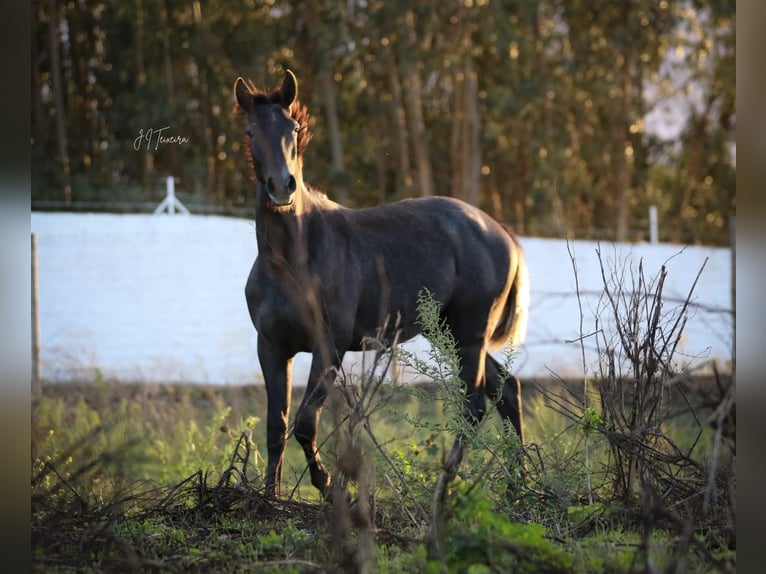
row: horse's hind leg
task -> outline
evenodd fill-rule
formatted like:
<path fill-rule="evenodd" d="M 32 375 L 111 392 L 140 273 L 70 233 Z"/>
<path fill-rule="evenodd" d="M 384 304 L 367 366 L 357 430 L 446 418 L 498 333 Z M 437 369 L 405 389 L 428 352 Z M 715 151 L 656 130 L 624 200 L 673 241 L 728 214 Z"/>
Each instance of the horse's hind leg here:
<path fill-rule="evenodd" d="M 520 381 L 514 376 L 509 374 L 503 379 L 500 365 L 491 355 L 487 354 L 486 359 L 486 387 L 487 395 L 495 404 L 498 411 L 502 418 L 510 421 L 517 433 L 520 443 L 523 444 L 522 407 Z"/>
<path fill-rule="evenodd" d="M 495 402 L 496 407 L 502 418 L 511 422 L 518 436 L 520 445 L 523 445 L 521 388 L 517 378 L 509 374 L 503 379 L 501 367 L 491 355 L 487 354 L 486 361 L 486 392 L 490 400 Z M 512 457 L 516 463 L 517 479 L 511 479 L 508 484 L 507 493 L 510 500 L 514 499 L 519 485 L 518 479 L 523 480 L 525 473 L 525 465 L 522 451 L 518 450 Z"/>
<path fill-rule="evenodd" d="M 484 390 L 484 358 L 486 352 L 482 344 L 458 346 L 458 356 L 460 360 L 461 370 L 460 377 L 466 389 L 466 393 L 464 409 L 464 417 L 467 424 L 474 428 L 482 420 L 486 412 L 486 398 Z M 453 478 L 465 454 L 465 432 L 461 431 L 456 437 L 449 455 L 445 463 L 445 469 L 448 475 L 448 481 Z"/>

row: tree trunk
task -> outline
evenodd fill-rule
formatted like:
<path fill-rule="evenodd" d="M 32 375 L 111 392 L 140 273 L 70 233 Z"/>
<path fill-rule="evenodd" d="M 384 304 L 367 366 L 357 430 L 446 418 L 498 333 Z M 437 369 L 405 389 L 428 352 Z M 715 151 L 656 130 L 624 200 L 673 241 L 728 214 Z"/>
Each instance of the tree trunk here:
<path fill-rule="evenodd" d="M 389 45 L 386 56 L 386 65 L 392 98 L 392 105 L 398 152 L 399 176 L 397 180 L 397 194 L 401 196 L 409 196 L 413 186 L 412 172 L 409 149 L 406 117 L 403 99 L 402 88 L 393 50 Z"/>
<path fill-rule="evenodd" d="M 386 203 L 387 199 L 387 184 L 386 159 L 390 145 L 390 138 L 386 137 L 388 128 L 385 114 L 379 101 L 376 92 L 368 80 L 365 92 L 367 103 L 371 115 L 370 122 L 374 133 L 380 135 L 375 140 L 372 151 L 375 161 L 375 186 L 378 191 L 378 201 L 381 205 Z"/>
<path fill-rule="evenodd" d="M 481 162 L 480 137 L 480 125 L 478 109 L 478 90 L 476 74 L 472 68 L 470 55 L 465 54 L 464 59 L 464 66 L 455 76 L 453 84 L 454 99 L 451 136 L 450 141 L 450 154 L 453 170 L 451 180 L 451 195 L 464 200 L 474 205 L 479 205 L 479 193 Z"/>
<path fill-rule="evenodd" d="M 144 39 L 144 16 L 142 0 L 136 0 L 136 28 L 135 32 L 136 36 L 135 50 L 136 64 L 136 81 L 139 86 L 146 84 L 146 78 L 143 49 Z"/>
<path fill-rule="evenodd" d="M 488 198 L 489 198 L 488 213 L 496 220 L 501 222 L 506 221 L 503 212 L 503 197 L 497 184 L 494 180 L 490 180 L 490 182 L 486 185 Z"/>
<path fill-rule="evenodd" d="M 427 137 L 423 113 L 422 96 L 422 84 L 419 72 L 415 65 L 406 60 L 404 76 L 405 80 L 404 84 L 407 91 L 407 96 L 404 101 L 406 106 L 410 133 L 413 145 L 417 167 L 420 190 L 422 196 L 430 196 L 434 194 L 434 186 L 430 158 L 429 160 Z M 417 39 L 414 20 L 414 14 L 410 8 L 405 13 L 405 20 L 409 49 L 412 50 L 416 49 Z"/>
<path fill-rule="evenodd" d="M 142 0 L 136 0 L 136 28 L 135 33 L 136 85 L 139 87 L 144 86 L 146 82 L 145 61 L 143 47 L 144 49 L 144 13 Z M 145 198 L 147 201 L 151 200 L 150 183 L 154 169 L 154 158 L 152 153 L 148 149 L 142 150 L 143 158 L 143 162 L 141 174 L 141 185 L 144 191 Z"/>
<path fill-rule="evenodd" d="M 345 183 L 345 165 L 341 134 L 332 67 L 330 57 L 330 48 L 326 39 L 329 32 L 322 19 L 320 9 L 317 0 L 307 0 L 308 31 L 313 49 L 313 59 L 317 72 L 317 81 L 325 113 L 332 159 L 333 177 L 335 184 L 334 194 L 336 199 L 342 203 L 348 199 L 348 190 Z"/>
<path fill-rule="evenodd" d="M 32 27 L 31 34 L 31 81 L 32 103 L 32 134 L 34 139 L 33 152 L 42 156 L 46 138 L 46 122 L 43 113 L 40 79 L 40 72 L 39 68 L 40 60 L 37 32 L 38 19 L 36 15 L 31 20 Z"/>
<path fill-rule="evenodd" d="M 199 60 L 201 107 L 200 111 L 203 122 L 203 130 L 206 152 L 207 179 L 206 184 L 207 194 L 216 202 L 223 201 L 223 192 L 216 187 L 216 173 L 217 166 L 216 159 L 216 146 L 212 124 L 212 104 L 210 95 L 209 66 L 207 57 L 203 57 Z M 207 25 L 203 19 L 201 11 L 201 4 L 199 0 L 194 0 L 193 5 L 194 20 L 200 34 L 202 52 L 205 56 L 210 56 L 211 50 L 208 34 Z"/>
<path fill-rule="evenodd" d="M 616 217 L 616 242 L 626 242 L 628 238 L 629 200 L 630 198 L 630 170 L 625 151 L 626 140 L 624 138 L 617 140 L 619 144 L 615 151 L 616 155 L 615 164 L 615 187 L 617 194 Z"/>
<path fill-rule="evenodd" d="M 168 108 L 172 114 L 175 110 L 175 93 L 173 67 L 171 51 L 171 42 L 170 38 L 171 34 L 169 13 L 167 0 L 163 0 L 160 6 L 160 20 L 162 28 L 162 35 L 164 66 L 165 83 L 167 91 L 167 96 Z M 182 178 L 181 165 L 178 159 L 178 151 L 177 146 L 172 145 L 168 147 L 169 156 L 170 174 L 175 177 Z"/>
<path fill-rule="evenodd" d="M 459 71 L 453 75 L 453 93 L 452 122 L 450 138 L 450 165 L 452 169 L 450 191 L 451 197 L 462 198 L 464 189 L 464 155 L 465 151 L 464 146 L 465 141 L 463 126 L 465 122 L 465 108 L 464 99 L 466 92 L 464 85 L 465 79 L 463 72 Z"/>
<path fill-rule="evenodd" d="M 630 147 L 629 130 L 633 108 L 633 68 L 631 54 L 626 50 L 624 54 L 622 91 L 623 89 L 623 105 L 615 126 L 615 150 L 616 154 L 615 169 L 616 190 L 617 194 L 616 227 L 616 242 L 623 242 L 628 241 L 631 193 L 632 169 L 633 162 L 632 147 Z M 628 157 L 628 149 L 632 150 Z"/>
<path fill-rule="evenodd" d="M 457 71 L 453 75 L 453 102 L 452 127 L 450 141 L 450 154 L 452 170 L 451 185 L 452 196 L 460 198 L 474 205 L 479 205 L 479 184 L 481 164 L 480 135 L 480 128 L 478 106 L 478 82 L 471 55 L 471 39 L 472 27 L 470 15 L 462 4 L 458 8 L 458 16 L 448 39 L 455 48 L 455 55 Z"/>
<path fill-rule="evenodd" d="M 684 181 L 683 190 L 678 209 L 678 223 L 675 227 L 675 232 L 671 237 L 678 242 L 688 242 L 697 239 L 688 233 L 687 226 L 690 211 L 698 185 L 703 178 L 705 151 L 705 143 L 708 137 L 708 126 L 714 100 L 711 97 L 700 115 L 693 114 L 687 122 L 690 135 L 686 144 L 685 166 L 682 172 Z"/>
<path fill-rule="evenodd" d="M 481 164 L 480 131 L 480 121 L 478 109 L 478 81 L 476 73 L 473 68 L 470 54 L 465 54 L 465 79 L 466 135 L 465 140 L 469 143 L 465 161 L 466 165 L 465 174 L 465 197 L 468 202 L 478 206 L 480 201 L 479 188 L 480 184 Z"/>
<path fill-rule="evenodd" d="M 59 20 L 56 8 L 56 0 L 48 0 L 48 23 L 51 72 L 52 76 L 56 122 L 57 145 L 58 157 L 63 178 L 64 194 L 64 200 L 67 204 L 71 202 L 70 166 L 68 150 L 65 111 L 58 44 L 58 34 Z"/>
<path fill-rule="evenodd" d="M 525 214 L 525 202 L 527 190 L 526 188 L 528 177 L 529 167 L 531 163 L 528 150 L 525 146 L 518 146 L 516 165 L 511 178 L 513 188 L 511 193 L 514 224 L 514 228 L 516 232 L 522 235 L 527 233 Z"/>
<path fill-rule="evenodd" d="M 345 183 L 345 166 L 336 100 L 336 93 L 331 70 L 329 68 L 329 63 L 324 63 L 317 74 L 324 105 L 331 148 L 333 172 L 335 183 L 335 193 L 338 200 L 342 203 L 348 199 L 348 190 Z"/>

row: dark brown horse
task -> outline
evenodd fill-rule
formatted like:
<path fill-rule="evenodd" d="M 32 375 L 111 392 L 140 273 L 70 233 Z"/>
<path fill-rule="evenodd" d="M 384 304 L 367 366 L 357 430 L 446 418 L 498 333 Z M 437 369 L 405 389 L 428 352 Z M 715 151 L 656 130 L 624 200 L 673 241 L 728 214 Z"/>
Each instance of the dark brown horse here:
<path fill-rule="evenodd" d="M 331 479 L 317 451 L 317 426 L 324 401 L 346 351 L 359 350 L 363 337 L 376 335 L 383 324 L 397 325 L 402 342 L 418 334 L 417 297 L 426 288 L 441 305 L 441 312 L 458 345 L 462 381 L 466 384 L 466 413 L 474 423 L 484 417 L 487 396 L 522 437 L 520 386 L 514 377 L 502 380 L 499 365 L 487 351 L 507 343 L 520 344 L 525 332 L 528 300 L 528 276 L 521 249 L 512 233 L 479 209 L 455 199 L 443 197 L 412 199 L 365 209 L 346 209 L 310 187 L 303 181 L 302 154 L 310 138 L 308 112 L 297 100 L 297 79 L 287 70 L 281 86 L 266 94 L 239 77 L 235 84 L 236 110 L 246 116 L 248 151 L 255 179 L 257 256 L 244 289 L 250 315 L 258 334 L 258 354 L 268 394 L 266 494 L 279 496 L 290 405 L 292 361 L 297 352 L 312 352 L 312 362 L 306 391 L 295 418 L 294 433 L 305 452 L 313 485 L 326 495 Z M 464 453 L 464 438 L 457 436 L 448 463 L 456 470 Z"/>

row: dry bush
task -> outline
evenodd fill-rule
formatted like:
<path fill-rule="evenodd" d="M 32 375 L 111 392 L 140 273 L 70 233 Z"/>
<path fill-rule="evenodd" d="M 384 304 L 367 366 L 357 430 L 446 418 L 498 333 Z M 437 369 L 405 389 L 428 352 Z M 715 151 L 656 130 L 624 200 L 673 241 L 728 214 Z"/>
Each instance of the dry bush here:
<path fill-rule="evenodd" d="M 677 354 L 695 286 L 704 268 L 704 263 L 681 304 L 667 304 L 663 291 L 667 271 L 664 265 L 655 278 L 648 280 L 641 260 L 637 270 L 631 267 L 608 273 L 597 249 L 604 289 L 599 308 L 604 313 L 597 316 L 595 329 L 600 360 L 595 381 L 602 409 L 601 419 L 595 429 L 608 440 L 610 459 L 605 469 L 613 500 L 642 525 L 647 543 L 652 531 L 660 528 L 669 530 L 678 536 L 679 562 L 691 546 L 704 555 L 711 565 L 723 567 L 711 552 L 711 541 L 700 542 L 710 536 L 720 537 L 712 546 L 735 547 L 735 516 L 734 496 L 736 489 L 733 448 L 735 400 L 733 378 L 726 384 L 713 366 L 719 393 L 700 400 L 688 392 L 692 371 L 677 361 Z M 669 430 L 673 419 L 684 415 L 696 425 L 696 435 L 689 445 L 680 445 Z M 707 440 L 710 425 L 714 430 L 712 440 Z"/>

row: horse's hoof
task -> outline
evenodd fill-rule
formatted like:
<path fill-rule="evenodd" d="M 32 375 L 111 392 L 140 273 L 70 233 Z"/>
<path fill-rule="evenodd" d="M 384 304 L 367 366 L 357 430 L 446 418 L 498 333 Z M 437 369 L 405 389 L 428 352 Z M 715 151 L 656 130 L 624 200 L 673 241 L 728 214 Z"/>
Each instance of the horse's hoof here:
<path fill-rule="evenodd" d="M 268 487 L 268 485 L 264 491 L 264 498 L 268 500 L 276 500 L 280 494 L 276 491 L 276 487 Z"/>

